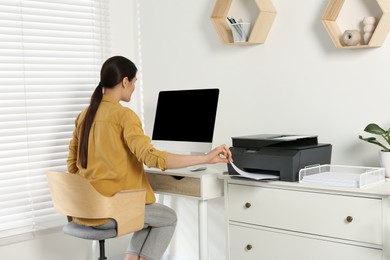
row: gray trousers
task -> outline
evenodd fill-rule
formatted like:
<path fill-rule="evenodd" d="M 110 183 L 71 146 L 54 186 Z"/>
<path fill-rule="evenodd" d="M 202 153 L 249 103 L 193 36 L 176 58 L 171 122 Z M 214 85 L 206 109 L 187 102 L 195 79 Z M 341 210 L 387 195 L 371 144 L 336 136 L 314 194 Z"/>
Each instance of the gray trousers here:
<path fill-rule="evenodd" d="M 154 203 L 145 206 L 145 224 L 143 229 L 134 233 L 126 253 L 130 253 L 147 258 L 149 260 L 158 260 L 162 257 L 168 246 L 174 233 L 177 221 L 176 214 L 174 210 L 162 204 Z M 101 229 L 110 229 L 116 227 L 116 223 L 113 219 L 106 223 L 94 228 Z"/>
<path fill-rule="evenodd" d="M 147 258 L 149 260 L 157 260 L 161 259 L 169 244 L 174 233 L 177 221 L 177 217 L 174 210 L 162 204 L 154 203 L 145 206 L 145 224 L 143 229 L 134 233 L 126 253 L 130 253 Z"/>

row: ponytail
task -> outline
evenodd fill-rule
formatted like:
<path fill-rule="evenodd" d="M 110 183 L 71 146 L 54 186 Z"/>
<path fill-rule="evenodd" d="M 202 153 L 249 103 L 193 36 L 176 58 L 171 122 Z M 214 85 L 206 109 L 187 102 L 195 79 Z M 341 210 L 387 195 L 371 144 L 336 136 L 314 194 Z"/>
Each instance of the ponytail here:
<path fill-rule="evenodd" d="M 87 110 L 84 120 L 81 127 L 81 132 L 79 146 L 79 153 L 78 158 L 82 166 L 85 170 L 87 168 L 88 154 L 88 144 L 90 131 L 96 114 L 99 106 L 103 97 L 103 87 L 105 88 L 112 89 L 113 88 L 122 81 L 125 76 L 130 80 L 136 77 L 137 69 L 134 63 L 128 59 L 124 57 L 120 56 L 113 56 L 105 61 L 101 69 L 100 74 L 100 82 L 92 95 L 89 107 Z"/>
<path fill-rule="evenodd" d="M 79 146 L 79 159 L 81 163 L 81 165 L 84 169 L 87 168 L 88 152 L 88 143 L 90 131 L 93 122 L 97 111 L 103 96 L 102 92 L 103 88 L 102 83 L 99 83 L 92 95 L 89 107 L 87 110 L 81 130 L 81 134 Z"/>

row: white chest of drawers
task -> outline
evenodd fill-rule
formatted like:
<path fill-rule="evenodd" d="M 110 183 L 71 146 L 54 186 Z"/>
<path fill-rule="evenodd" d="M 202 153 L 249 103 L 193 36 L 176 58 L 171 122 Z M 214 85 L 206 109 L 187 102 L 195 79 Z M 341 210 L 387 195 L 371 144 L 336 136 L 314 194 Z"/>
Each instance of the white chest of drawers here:
<path fill-rule="evenodd" d="M 225 205 L 227 214 L 228 254 L 230 260 L 339 260 L 390 260 L 390 183 L 388 182 L 373 186 L 365 189 L 310 185 L 293 182 L 282 182 L 278 181 L 266 183 L 246 180 L 232 179 L 228 176 L 223 176 L 225 193 Z"/>

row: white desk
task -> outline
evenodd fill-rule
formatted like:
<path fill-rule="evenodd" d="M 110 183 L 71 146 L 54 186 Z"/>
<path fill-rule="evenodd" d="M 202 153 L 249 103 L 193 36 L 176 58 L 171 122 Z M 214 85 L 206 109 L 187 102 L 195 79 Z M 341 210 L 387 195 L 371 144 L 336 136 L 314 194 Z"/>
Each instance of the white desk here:
<path fill-rule="evenodd" d="M 221 175 L 221 170 L 214 169 L 209 166 L 205 171 L 192 172 L 188 169 L 166 170 L 168 171 L 163 172 L 157 169 L 145 169 L 151 185 L 156 193 L 160 194 L 164 194 L 182 196 L 198 200 L 198 226 L 199 248 L 199 260 L 208 260 L 207 221 L 207 200 L 217 198 L 223 196 L 223 181 L 217 177 Z"/>

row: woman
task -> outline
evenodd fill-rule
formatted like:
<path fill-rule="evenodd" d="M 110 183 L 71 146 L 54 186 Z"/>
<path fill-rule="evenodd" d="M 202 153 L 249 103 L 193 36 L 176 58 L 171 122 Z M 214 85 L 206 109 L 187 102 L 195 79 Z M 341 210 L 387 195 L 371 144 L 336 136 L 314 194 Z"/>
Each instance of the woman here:
<path fill-rule="evenodd" d="M 158 150 L 152 146 L 150 138 L 144 134 L 140 120 L 136 114 L 130 109 L 121 105 L 120 101 L 130 101 L 135 86 L 137 69 L 133 62 L 122 56 L 115 56 L 108 59 L 102 66 L 100 74 L 100 81 L 92 96 L 89 107 L 78 115 L 75 124 L 75 128 L 69 147 L 69 154 L 67 164 L 69 172 L 82 175 L 102 194 L 106 196 L 111 196 L 122 190 L 146 188 L 145 228 L 133 234 L 126 256 L 125 260 L 159 260 L 169 244 L 174 232 L 176 224 L 176 213 L 167 206 L 155 202 L 155 196 L 144 171 L 144 165 L 162 170 L 186 167 L 201 164 L 228 163 L 232 162 L 232 154 L 226 145 L 222 145 L 214 149 L 207 154 L 198 156 L 174 154 Z M 116 224 L 113 220 L 105 219 L 86 219 L 74 218 L 73 221 L 83 225 L 106 228 Z"/>

